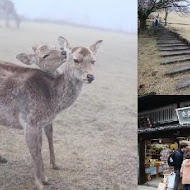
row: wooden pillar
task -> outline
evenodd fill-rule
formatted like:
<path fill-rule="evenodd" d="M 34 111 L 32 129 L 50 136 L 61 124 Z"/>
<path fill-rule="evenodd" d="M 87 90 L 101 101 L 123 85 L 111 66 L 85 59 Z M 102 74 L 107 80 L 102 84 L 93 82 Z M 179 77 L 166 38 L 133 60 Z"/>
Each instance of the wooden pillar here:
<path fill-rule="evenodd" d="M 145 183 L 146 182 L 145 169 L 145 140 L 143 138 L 139 138 L 139 177 L 138 182 L 140 185 Z"/>
<path fill-rule="evenodd" d="M 159 164 L 156 163 L 155 165 L 156 169 L 156 178 L 160 177 L 159 176 Z"/>

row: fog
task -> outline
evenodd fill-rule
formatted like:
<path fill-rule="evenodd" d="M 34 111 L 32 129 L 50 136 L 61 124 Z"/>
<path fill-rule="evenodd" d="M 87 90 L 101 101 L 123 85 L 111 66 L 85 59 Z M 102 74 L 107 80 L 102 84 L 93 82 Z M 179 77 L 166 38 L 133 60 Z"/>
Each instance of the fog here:
<path fill-rule="evenodd" d="M 66 0 L 40 0 L 36 1 L 32 0 L 12 0 L 15 4 L 16 9 L 19 14 L 31 19 L 35 19 L 38 18 L 42 19 L 59 20 L 64 20 L 64 21 L 88 26 L 114 30 L 128 32 L 133 32 L 133 33 L 137 31 L 137 0 Z"/>

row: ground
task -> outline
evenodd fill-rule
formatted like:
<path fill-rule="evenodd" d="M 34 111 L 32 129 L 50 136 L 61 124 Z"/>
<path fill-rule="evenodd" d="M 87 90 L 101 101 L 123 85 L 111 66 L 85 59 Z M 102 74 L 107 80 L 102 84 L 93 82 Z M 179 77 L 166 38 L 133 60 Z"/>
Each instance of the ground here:
<path fill-rule="evenodd" d="M 95 81 L 89 85 L 85 85 L 82 93 L 75 104 L 69 109 L 61 113 L 54 122 L 54 141 L 57 164 L 62 168 L 56 171 L 51 169 L 49 163 L 49 154 L 47 141 L 44 135 L 43 140 L 43 156 L 46 174 L 52 184 L 44 189 L 88 190 L 97 189 L 117 190 L 124 189 L 136 190 L 137 178 L 136 166 L 137 164 L 137 134 L 136 113 L 137 109 L 136 100 L 136 64 L 137 60 L 136 55 L 136 35 L 110 32 L 86 28 L 62 25 L 37 23 L 21 23 L 21 30 L 0 28 L 0 59 L 13 62 L 19 64 L 15 57 L 22 52 L 31 52 L 31 46 L 36 44 L 47 43 L 57 45 L 57 38 L 61 35 L 67 38 L 72 45 L 90 45 L 97 40 L 102 39 L 104 42 L 97 55 Z M 8 160 L 8 164 L 0 164 L 0 190 L 30 190 L 34 189 L 34 182 L 30 155 L 25 143 L 22 130 L 16 130 L 0 126 L 0 153 Z"/>
<path fill-rule="evenodd" d="M 146 33 L 146 34 L 139 34 L 138 49 L 138 94 L 144 94 L 154 92 L 157 94 L 163 94 L 180 95 L 178 94 L 184 95 L 189 94 L 190 86 L 180 90 L 176 90 L 176 86 L 181 80 L 189 78 L 190 71 L 180 74 L 176 74 L 172 76 L 165 76 L 165 72 L 171 69 L 181 66 L 186 65 L 186 63 L 181 63 L 162 66 L 160 64 L 164 59 L 164 61 L 173 59 L 178 58 L 189 57 L 189 55 L 183 56 L 174 56 L 166 58 L 160 57 L 160 53 L 157 48 L 156 39 L 154 36 Z M 177 33 L 182 37 L 190 41 L 190 26 L 189 21 L 190 19 L 189 14 L 180 15 L 174 12 L 170 12 L 168 18 L 168 24 L 167 28 Z M 162 22 L 164 19 L 164 14 L 161 11 L 159 14 Z M 154 14 L 157 15 L 159 13 Z"/>
<path fill-rule="evenodd" d="M 190 14 L 178 14 L 174 12 L 170 12 L 168 16 L 168 23 L 167 28 L 170 28 L 168 29 L 173 30 L 180 34 L 185 38 L 190 41 Z M 160 13 L 161 20 L 163 21 L 164 15 L 163 13 Z"/>
<path fill-rule="evenodd" d="M 150 187 L 143 185 L 139 185 L 137 190 L 157 190 L 159 188 Z"/>
<path fill-rule="evenodd" d="M 138 85 L 139 89 L 138 93 L 141 94 L 143 94 L 157 91 L 157 89 L 155 89 L 160 81 L 160 77 L 157 77 L 157 75 L 161 73 L 160 70 L 162 68 L 159 63 L 159 57 L 158 52 L 156 46 L 156 39 L 150 34 L 139 34 L 138 39 Z M 153 74 L 154 72 L 155 74 L 155 75 Z"/>
<path fill-rule="evenodd" d="M 189 61 L 187 62 L 174 64 L 162 65 L 161 64 L 163 61 L 179 59 L 187 57 L 189 57 L 189 55 L 184 55 L 168 57 L 161 57 L 160 54 L 164 52 L 159 52 L 157 45 L 157 41 L 156 36 L 151 33 L 150 34 L 144 33 L 140 33 L 138 39 L 138 93 L 141 94 L 145 94 L 153 92 L 157 94 L 164 95 L 182 95 L 189 94 L 189 91 L 190 87 L 188 87 L 178 90 L 176 90 L 176 85 L 182 81 L 184 79 L 189 78 L 190 71 L 184 72 L 185 73 L 176 74 L 169 76 L 165 75 L 165 72 L 174 68 L 184 66 L 190 63 Z"/>
<path fill-rule="evenodd" d="M 144 185 L 138 185 L 138 190 L 157 190 L 160 182 L 164 179 L 162 178 L 152 178 L 151 181 L 146 182 Z"/>

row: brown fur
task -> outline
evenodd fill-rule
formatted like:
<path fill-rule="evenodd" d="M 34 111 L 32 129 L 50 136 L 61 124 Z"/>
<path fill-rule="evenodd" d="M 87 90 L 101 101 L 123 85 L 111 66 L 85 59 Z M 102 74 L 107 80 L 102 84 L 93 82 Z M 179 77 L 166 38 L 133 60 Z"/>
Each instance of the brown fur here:
<path fill-rule="evenodd" d="M 33 160 L 35 181 L 38 189 L 42 189 L 44 184 L 48 184 L 48 181 L 45 175 L 43 161 L 41 153 L 42 143 L 42 129 L 44 128 L 49 143 L 50 155 L 50 162 L 56 170 L 55 158 L 53 144 L 53 134 L 52 123 L 58 113 L 69 107 L 75 102 L 81 91 L 83 86 L 83 83 L 89 81 L 87 76 L 91 71 L 92 65 L 91 61 L 94 59 L 93 52 L 85 56 L 81 54 L 83 62 L 81 64 L 75 63 L 73 58 L 78 56 L 78 51 L 70 54 L 64 70 L 61 74 L 54 77 L 47 72 L 43 72 L 37 69 L 25 68 L 4 62 L 0 62 L 0 76 L 4 76 L 0 82 L 0 124 L 8 127 L 23 128 L 25 132 L 25 139 Z M 54 60 L 58 60 L 55 56 Z"/>
<path fill-rule="evenodd" d="M 75 47 L 73 48 L 72 49 L 72 53 L 73 53 L 78 50 L 81 50 L 78 52 L 84 56 L 90 55 L 92 53 L 89 51 L 90 50 L 84 47 Z"/>

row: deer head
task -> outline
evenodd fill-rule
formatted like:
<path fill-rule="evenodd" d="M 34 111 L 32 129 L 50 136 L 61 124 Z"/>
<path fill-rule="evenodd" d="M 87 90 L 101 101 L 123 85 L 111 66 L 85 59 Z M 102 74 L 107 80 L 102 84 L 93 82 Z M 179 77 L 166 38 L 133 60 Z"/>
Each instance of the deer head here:
<path fill-rule="evenodd" d="M 61 49 L 63 49 L 67 50 L 68 54 L 68 65 L 71 69 L 69 70 L 72 70 L 72 75 L 79 80 L 87 83 L 91 83 L 94 79 L 94 67 L 96 59 L 95 56 L 97 52 L 97 50 L 102 42 L 102 40 L 100 40 L 96 42 L 89 47 L 71 47 L 67 40 L 63 37 L 62 36 L 58 38 L 58 41 L 61 47 Z"/>
<path fill-rule="evenodd" d="M 53 73 L 57 68 L 65 62 L 66 62 L 67 56 L 67 52 L 64 50 L 57 49 L 56 47 L 51 47 L 47 45 L 43 45 L 41 46 L 37 46 L 32 48 L 34 52 L 34 54 L 30 54 L 22 53 L 16 56 L 16 58 L 26 65 L 37 65 L 41 70 L 49 73 Z"/>

